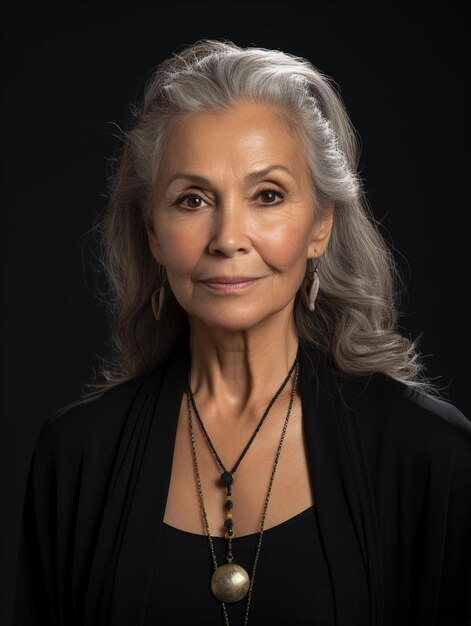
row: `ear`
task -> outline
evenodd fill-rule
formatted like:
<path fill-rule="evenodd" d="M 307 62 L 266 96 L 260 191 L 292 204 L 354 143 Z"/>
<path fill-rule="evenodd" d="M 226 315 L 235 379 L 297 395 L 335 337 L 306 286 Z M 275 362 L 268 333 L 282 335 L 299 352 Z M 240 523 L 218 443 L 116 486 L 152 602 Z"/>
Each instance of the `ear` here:
<path fill-rule="evenodd" d="M 151 253 L 154 258 L 159 264 L 163 264 L 163 261 L 160 244 L 157 236 L 155 232 L 152 224 L 150 225 L 146 223 L 145 226 L 147 234 L 150 249 Z"/>
<path fill-rule="evenodd" d="M 324 252 L 328 244 L 330 237 L 333 224 L 334 209 L 334 205 L 330 204 L 326 210 L 322 218 L 316 217 L 314 225 L 311 232 L 311 236 L 308 254 L 308 258 L 313 258 L 317 256 L 321 256 Z"/>

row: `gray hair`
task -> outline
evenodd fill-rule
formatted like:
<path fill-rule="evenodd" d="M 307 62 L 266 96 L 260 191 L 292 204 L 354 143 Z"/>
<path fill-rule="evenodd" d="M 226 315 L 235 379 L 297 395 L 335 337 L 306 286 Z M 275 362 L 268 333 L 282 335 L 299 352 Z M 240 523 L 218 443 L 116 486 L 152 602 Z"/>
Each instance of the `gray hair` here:
<path fill-rule="evenodd" d="M 298 334 L 328 356 L 340 371 L 354 376 L 367 376 L 381 372 L 430 396 L 440 395 L 433 382 L 425 376 L 417 343 L 400 334 L 397 328 L 399 288 L 403 283 L 391 252 L 368 206 L 358 171 L 359 141 L 334 81 L 305 59 L 282 51 L 254 47 L 242 48 L 227 40 L 202 39 L 174 54 L 158 65 L 145 87 L 143 98 L 138 106 L 131 105 L 131 121 L 123 134 L 118 157 L 110 179 L 110 194 L 107 209 L 92 228 L 98 240 L 98 260 L 106 275 L 108 288 L 103 297 L 112 330 L 110 355 L 102 360 L 101 373 L 105 382 L 86 385 L 100 391 L 151 371 L 164 362 L 179 338 L 188 330 L 188 316 L 166 284 L 166 300 L 159 322 L 153 317 L 151 294 L 161 283 L 160 267 L 150 253 L 145 226 L 151 224 L 160 163 L 175 124 L 188 112 L 228 109 L 241 100 L 267 103 L 297 138 L 304 152 L 311 175 L 313 202 L 319 217 L 333 204 L 334 218 L 330 240 L 319 264 L 320 287 L 314 313 L 306 307 L 305 298 L 311 285 L 309 259 L 304 279 L 295 297 L 293 313 Z"/>

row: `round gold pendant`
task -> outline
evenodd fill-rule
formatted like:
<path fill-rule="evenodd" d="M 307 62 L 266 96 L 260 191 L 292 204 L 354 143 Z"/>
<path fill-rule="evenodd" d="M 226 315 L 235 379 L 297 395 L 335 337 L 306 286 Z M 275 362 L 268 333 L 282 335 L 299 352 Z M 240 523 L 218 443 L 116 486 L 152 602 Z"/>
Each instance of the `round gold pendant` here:
<path fill-rule="evenodd" d="M 249 589 L 250 583 L 250 578 L 246 570 L 236 563 L 226 563 L 217 568 L 214 572 L 211 578 L 211 589 L 215 597 L 222 602 L 233 603 L 238 601 L 245 597 Z"/>

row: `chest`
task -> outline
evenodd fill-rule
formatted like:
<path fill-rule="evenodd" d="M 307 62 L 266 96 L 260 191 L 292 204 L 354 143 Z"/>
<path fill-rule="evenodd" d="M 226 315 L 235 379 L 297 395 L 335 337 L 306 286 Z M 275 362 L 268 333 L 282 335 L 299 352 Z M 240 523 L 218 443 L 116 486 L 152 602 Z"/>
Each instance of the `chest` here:
<path fill-rule="evenodd" d="M 195 449 L 203 498 L 211 536 L 224 536 L 226 488 L 220 481 L 221 469 L 193 413 L 194 451 L 190 433 L 187 400 L 185 395 L 181 404 L 174 450 L 171 477 L 164 518 L 166 524 L 192 533 L 206 534 L 195 470 L 194 455 Z M 287 412 L 285 407 L 268 415 L 235 472 L 232 488 L 234 534 L 240 536 L 259 532 L 262 516 Z M 308 457 L 304 433 L 300 398 L 296 397 L 293 405 L 276 466 L 271 486 L 264 528 L 268 529 L 289 519 L 313 505 L 314 501 Z M 232 470 L 250 439 L 258 422 L 242 427 L 235 422 L 231 429 L 215 428 L 205 423 L 206 430 L 220 459 L 227 470 Z"/>

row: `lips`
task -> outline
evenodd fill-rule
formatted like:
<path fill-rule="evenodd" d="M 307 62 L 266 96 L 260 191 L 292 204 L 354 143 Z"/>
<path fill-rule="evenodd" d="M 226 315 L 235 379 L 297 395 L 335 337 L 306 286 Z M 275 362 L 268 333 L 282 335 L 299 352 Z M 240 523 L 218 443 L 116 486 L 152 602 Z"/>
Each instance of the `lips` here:
<path fill-rule="evenodd" d="M 209 290 L 213 292 L 226 293 L 232 293 L 242 291 L 244 291 L 259 280 L 259 278 L 237 277 L 220 277 L 216 278 L 212 278 L 206 281 L 202 281 L 203 285 Z"/>
<path fill-rule="evenodd" d="M 221 276 L 215 277 L 200 281 L 207 283 L 230 284 L 234 284 L 248 282 L 258 279 L 260 277 L 250 277 L 244 276 L 228 277 Z"/>

